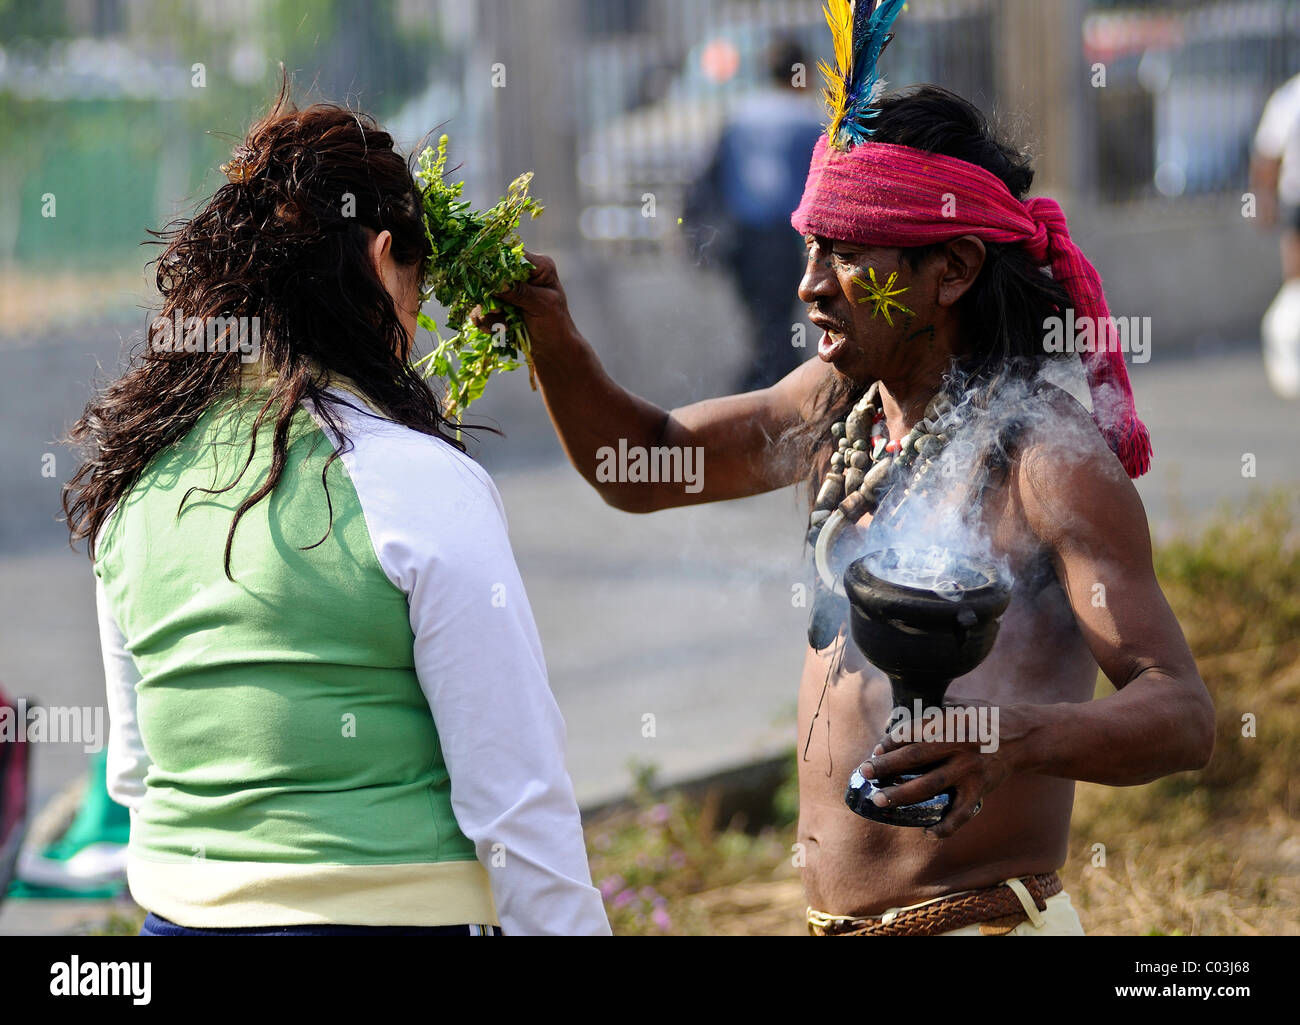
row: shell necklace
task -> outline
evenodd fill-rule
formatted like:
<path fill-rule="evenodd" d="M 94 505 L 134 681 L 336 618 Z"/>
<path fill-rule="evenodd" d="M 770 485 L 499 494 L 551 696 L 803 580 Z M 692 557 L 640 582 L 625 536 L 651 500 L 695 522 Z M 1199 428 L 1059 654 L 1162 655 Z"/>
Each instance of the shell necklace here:
<path fill-rule="evenodd" d="M 902 481 L 901 472 L 908 474 L 903 497 L 909 497 L 947 444 L 956 406 L 942 390 L 929 402 L 921 420 L 899 441 L 890 441 L 877 380 L 842 422 L 833 423 L 831 433 L 837 447 L 809 518 L 808 543 L 813 546 L 818 578 L 809 631 L 810 644 L 819 651 L 829 646 L 837 636 L 847 611 L 842 582 L 830 567 L 830 552 L 841 531 L 877 510 L 886 495 Z"/>

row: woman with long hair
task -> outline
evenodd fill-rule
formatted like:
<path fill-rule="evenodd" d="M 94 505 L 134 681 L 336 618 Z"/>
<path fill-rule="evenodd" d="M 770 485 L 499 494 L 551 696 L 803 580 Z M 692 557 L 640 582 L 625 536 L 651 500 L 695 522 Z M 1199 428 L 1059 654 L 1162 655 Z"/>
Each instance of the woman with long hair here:
<path fill-rule="evenodd" d="M 537 629 L 511 552 L 499 493 L 442 416 L 438 399 L 409 361 L 429 244 L 411 166 L 369 116 L 327 103 L 296 109 L 286 83 L 269 113 L 254 125 L 223 169 L 229 180 L 194 217 L 168 226 L 156 272 L 162 307 L 129 371 L 92 400 L 71 434 L 89 452 L 63 497 L 72 539 L 87 539 L 94 568 L 110 710 L 109 790 L 132 815 L 128 876 L 133 897 L 150 913 L 141 934 L 402 932 L 475 934 L 609 933 L 602 900 L 591 883 L 576 801 L 564 762 L 564 726 L 549 687 Z"/>

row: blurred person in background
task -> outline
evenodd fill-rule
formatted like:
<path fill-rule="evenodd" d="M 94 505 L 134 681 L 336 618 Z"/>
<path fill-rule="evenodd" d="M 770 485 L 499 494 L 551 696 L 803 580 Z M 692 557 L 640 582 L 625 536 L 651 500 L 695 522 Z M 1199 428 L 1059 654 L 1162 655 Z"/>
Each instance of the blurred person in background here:
<path fill-rule="evenodd" d="M 1300 399 L 1300 78 L 1299 74 L 1275 92 L 1266 106 L 1255 139 L 1251 173 L 1261 225 L 1267 228 L 1282 226 L 1281 257 L 1284 284 L 1265 316 L 1262 329 L 1265 368 L 1271 386 L 1277 394 L 1290 399 Z"/>
<path fill-rule="evenodd" d="M 789 214 L 801 197 L 809 154 L 823 128 L 819 109 L 806 86 L 811 71 L 804 48 L 793 38 L 778 38 L 768 50 L 769 85 L 739 102 L 726 123 L 706 169 L 688 195 L 684 220 L 698 240 L 706 228 L 718 247 L 712 258 L 724 264 L 733 282 L 745 316 L 752 354 L 735 387 L 742 392 L 769 387 L 800 364 L 807 350 L 794 346 L 791 295 L 803 269 L 804 254 L 789 226 Z"/>
<path fill-rule="evenodd" d="M 90 541 L 109 707 L 107 791 L 131 811 L 127 872 L 132 896 L 148 913 L 141 935 L 346 934 L 609 934 L 601 896 L 591 883 L 579 813 L 565 763 L 564 725 L 550 690 L 539 638 L 508 539 L 502 502 L 491 478 L 470 458 L 410 355 L 430 249 L 421 201 L 409 164 L 367 115 L 326 103 L 295 109 L 285 82 L 274 108 L 252 128 L 223 170 L 229 179 L 194 217 L 169 226 L 156 274 L 163 310 L 128 371 L 91 401 L 72 435 L 90 451 L 63 498 L 73 539 Z"/>

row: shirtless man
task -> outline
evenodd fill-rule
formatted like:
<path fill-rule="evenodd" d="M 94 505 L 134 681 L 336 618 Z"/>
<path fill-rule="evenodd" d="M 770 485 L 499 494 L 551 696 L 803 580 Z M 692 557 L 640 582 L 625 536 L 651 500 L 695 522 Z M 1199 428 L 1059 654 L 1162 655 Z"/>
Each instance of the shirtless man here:
<path fill-rule="evenodd" d="M 807 650 L 798 703 L 800 809 L 798 839 L 807 854 L 803 877 L 814 933 L 872 932 L 887 912 L 974 890 L 981 900 L 1005 881 L 1051 874 L 1065 862 L 1075 779 L 1125 787 L 1207 764 L 1213 748 L 1213 706 L 1180 629 L 1154 577 L 1147 517 L 1135 488 L 1088 412 L 1064 391 L 1049 388 L 1039 401 L 1048 413 L 1022 435 L 1004 472 L 986 492 L 980 512 L 995 551 L 1009 559 L 1017 583 L 992 654 L 976 671 L 952 683 L 951 694 L 999 707 L 999 745 L 983 753 L 978 742 L 897 744 L 881 735 L 892 708 L 890 685 L 847 638 L 823 652 Z M 855 399 L 878 380 L 890 438 L 901 439 L 920 418 L 952 365 L 994 367 L 1045 360 L 1042 315 L 1060 309 L 1061 291 L 1043 271 L 1028 272 L 1022 250 L 964 234 L 924 248 L 881 248 L 808 233 L 806 271 L 797 293 L 825 335 L 814 358 L 768 390 L 717 398 L 667 412 L 612 382 L 571 319 L 553 261 L 537 255 L 532 279 L 504 296 L 526 316 L 538 380 L 553 424 L 572 463 L 612 507 L 635 513 L 750 496 L 823 476 L 832 451 L 828 394 Z M 1018 154 L 993 142 L 979 113 L 952 93 L 930 88 L 882 102 L 875 135 L 880 142 L 936 148 L 987 167 L 1022 198 L 1033 176 Z M 956 800 L 940 825 L 927 830 L 878 824 L 851 813 L 843 800 L 849 773 L 865 759 L 864 772 L 880 778 L 928 765 L 935 768 L 885 794 L 894 803 L 910 803 L 954 787 Z M 692 495 L 679 484 L 601 481 L 597 451 L 622 439 L 630 446 L 704 448 L 703 490 Z M 1036 915 L 1018 889 L 1014 915 L 991 916 L 1025 934 L 1082 932 L 1064 893 L 1048 901 L 1027 882 Z M 890 324 L 863 296 L 861 283 L 873 269 L 881 280 L 894 273 L 907 316 L 895 313 Z M 1092 701 L 1098 666 L 1118 692 Z M 816 730 L 810 730 L 834 657 L 843 662 L 830 677 Z M 988 327 L 998 307 L 1003 321 Z"/>

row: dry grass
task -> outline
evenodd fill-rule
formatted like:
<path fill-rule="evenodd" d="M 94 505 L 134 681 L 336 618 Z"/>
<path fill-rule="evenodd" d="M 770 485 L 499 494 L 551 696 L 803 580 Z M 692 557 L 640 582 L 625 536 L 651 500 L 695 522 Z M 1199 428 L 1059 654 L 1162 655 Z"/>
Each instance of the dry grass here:
<path fill-rule="evenodd" d="M 610 813 L 589 824 L 586 832 L 593 879 L 602 892 L 616 933 L 657 935 L 752 934 L 779 930 L 792 921 L 797 926 L 802 905 L 801 888 L 790 854 L 793 832 L 792 820 L 750 834 L 733 824 L 719 825 L 716 795 L 695 802 L 675 792 L 657 800 L 651 794 L 650 780 L 642 775 L 637 788 L 637 810 Z M 793 898 L 795 914 L 788 911 Z"/>
<path fill-rule="evenodd" d="M 1204 771 L 1177 775 L 1141 787 L 1118 789 L 1082 784 L 1077 793 L 1069 860 L 1063 876 L 1087 929 L 1099 934 L 1294 934 L 1300 931 L 1300 788 L 1294 780 L 1295 753 L 1300 749 L 1300 523 L 1294 496 L 1278 494 L 1240 514 L 1224 513 L 1200 535 L 1178 537 L 1157 549 L 1157 571 L 1215 701 L 1218 725 L 1214 758 Z M 1092 851 L 1097 842 L 1105 845 L 1104 866 Z"/>

